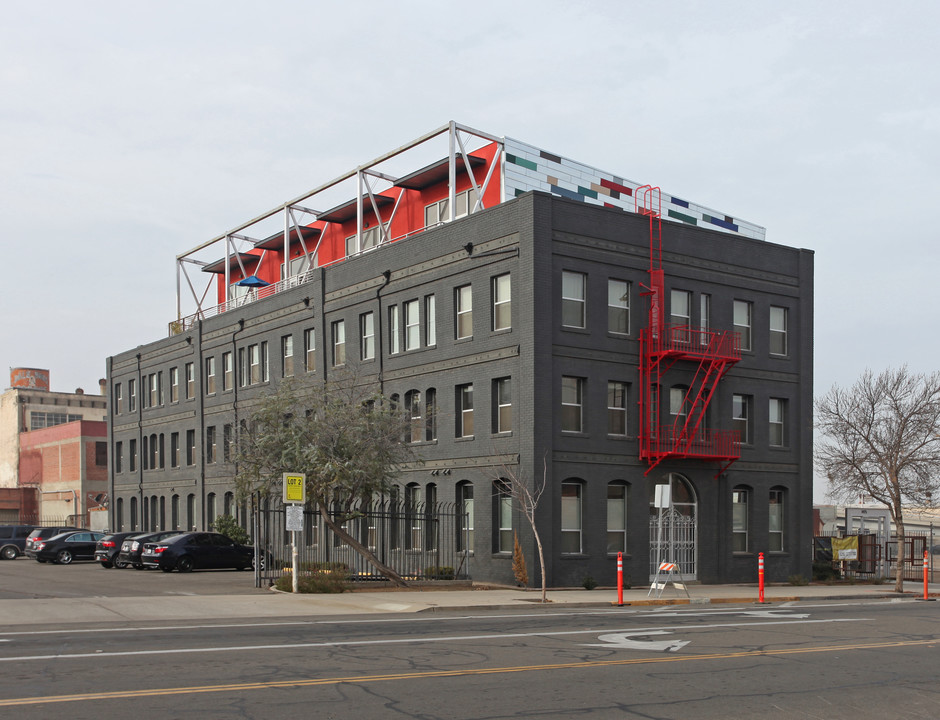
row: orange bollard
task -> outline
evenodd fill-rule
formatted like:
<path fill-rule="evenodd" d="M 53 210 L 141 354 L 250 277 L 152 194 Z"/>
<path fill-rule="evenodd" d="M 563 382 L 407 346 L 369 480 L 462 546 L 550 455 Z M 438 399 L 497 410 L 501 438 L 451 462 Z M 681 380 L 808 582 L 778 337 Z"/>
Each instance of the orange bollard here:
<path fill-rule="evenodd" d="M 929 561 L 928 550 L 924 550 L 923 577 L 923 599 L 928 601 L 928 585 L 929 565 Z"/>
<path fill-rule="evenodd" d="M 617 561 L 617 576 L 618 598 L 618 606 L 623 607 L 623 567 L 622 552 L 618 552 Z"/>
<path fill-rule="evenodd" d="M 759 602 L 764 604 L 764 554 L 759 552 L 759 565 L 758 569 L 759 579 Z"/>

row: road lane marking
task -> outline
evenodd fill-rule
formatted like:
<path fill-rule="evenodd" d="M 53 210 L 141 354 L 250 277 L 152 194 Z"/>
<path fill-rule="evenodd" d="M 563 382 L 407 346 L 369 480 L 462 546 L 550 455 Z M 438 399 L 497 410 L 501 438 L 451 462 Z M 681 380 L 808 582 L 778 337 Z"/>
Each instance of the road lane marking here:
<path fill-rule="evenodd" d="M 594 644 L 585 644 L 586 647 L 598 647 L 610 649 L 627 649 L 642 650 L 652 652 L 675 652 L 691 642 L 673 639 L 662 641 L 652 641 L 633 639 L 637 637 L 647 637 L 653 635 L 669 635 L 669 631 L 655 631 L 644 633 L 623 633 L 605 634 L 598 637 L 601 642 Z"/>
<path fill-rule="evenodd" d="M 524 633 L 497 633 L 460 636 L 416 637 L 370 640 L 344 640 L 304 643 L 181 648 L 172 649 L 77 653 L 5 657 L 0 658 L 0 662 L 23 662 L 33 660 L 51 661 L 90 658 L 167 655 L 221 652 L 254 652 L 262 650 L 306 649 L 315 648 L 368 646 L 473 641 L 497 639 L 570 636 L 575 635 L 596 635 L 614 632 L 637 633 L 649 633 L 659 631 L 698 631 L 706 629 L 751 627 L 776 625 L 817 624 L 870 621 L 866 618 L 836 618 L 813 620 L 776 620 L 736 623 L 719 623 L 691 626 L 670 626 L 643 628 L 596 629 L 561 631 L 540 631 Z"/>
<path fill-rule="evenodd" d="M 356 685 L 375 682 L 419 680 L 558 670 L 576 670 L 606 667 L 663 663 L 688 662 L 846 651 L 936 645 L 937 639 L 912 641 L 901 641 L 801 648 L 785 648 L 778 650 L 762 650 L 700 655 L 675 655 L 640 658 L 490 668 L 466 669 L 327 678 L 319 678 L 168 688 L 138 689 L 126 691 L 110 691 L 52 696 L 15 698 L 0 700 L 0 707 L 8 707 L 118 699 L 137 699 L 149 697 L 296 688 L 349 684 Z"/>

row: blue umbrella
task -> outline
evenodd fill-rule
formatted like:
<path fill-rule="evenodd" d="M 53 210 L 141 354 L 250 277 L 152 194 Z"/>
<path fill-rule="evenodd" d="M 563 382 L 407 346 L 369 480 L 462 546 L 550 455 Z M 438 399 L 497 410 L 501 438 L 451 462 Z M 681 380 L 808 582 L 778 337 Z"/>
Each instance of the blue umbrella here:
<path fill-rule="evenodd" d="M 259 278 L 255 274 L 248 277 L 241 280 L 236 283 L 237 285 L 252 288 L 258 288 L 267 286 L 271 284 Z"/>

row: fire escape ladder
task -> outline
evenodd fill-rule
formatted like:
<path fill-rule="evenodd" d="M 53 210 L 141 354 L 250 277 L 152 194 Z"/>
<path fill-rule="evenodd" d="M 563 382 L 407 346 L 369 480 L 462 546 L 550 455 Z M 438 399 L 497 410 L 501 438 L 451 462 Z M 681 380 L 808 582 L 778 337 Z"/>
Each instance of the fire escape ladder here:
<path fill-rule="evenodd" d="M 649 217 L 650 254 L 649 259 L 649 283 L 643 294 L 649 298 L 648 326 L 640 330 L 639 401 L 640 426 L 638 432 L 640 458 L 650 463 L 646 474 L 667 458 L 696 458 L 721 462 L 723 471 L 740 456 L 733 431 L 709 430 L 706 422 L 708 408 L 724 375 L 740 358 L 740 345 L 737 333 L 721 332 L 690 326 L 667 326 L 665 322 L 664 296 L 665 288 L 664 271 L 662 267 L 661 204 L 659 187 L 643 186 L 634 191 L 636 213 Z M 664 375 L 677 363 L 695 363 L 695 369 L 676 418 L 672 423 L 663 426 L 660 419 Z"/>

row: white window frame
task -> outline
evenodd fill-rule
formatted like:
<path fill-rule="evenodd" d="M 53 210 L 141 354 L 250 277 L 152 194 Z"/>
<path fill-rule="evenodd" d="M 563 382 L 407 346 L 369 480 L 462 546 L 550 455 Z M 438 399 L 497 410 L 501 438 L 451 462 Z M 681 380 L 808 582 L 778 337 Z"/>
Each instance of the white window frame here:
<path fill-rule="evenodd" d="M 404 339 L 404 349 L 406 352 L 416 350 L 420 348 L 420 322 L 419 301 L 416 299 L 403 302 L 403 314 L 405 326 Z"/>
<path fill-rule="evenodd" d="M 616 437 L 623 437 L 627 435 L 628 428 L 627 419 L 627 406 L 628 386 L 627 382 L 608 380 L 607 405 L 608 416 L 607 431 L 608 435 Z"/>
<path fill-rule="evenodd" d="M 511 273 L 506 273 L 495 277 L 492 281 L 492 296 L 493 300 L 492 319 L 492 328 L 494 332 L 510 330 L 512 326 L 511 315 Z"/>
<path fill-rule="evenodd" d="M 373 360 L 375 357 L 375 330 L 374 313 L 371 311 L 360 315 L 360 358 L 364 361 Z"/>
<path fill-rule="evenodd" d="M 457 431 L 457 437 L 461 438 L 474 437 L 473 396 L 473 383 L 457 385 L 457 403 L 458 411 L 457 420 L 458 424 Z"/>
<path fill-rule="evenodd" d="M 467 339 L 473 337 L 473 316 L 472 285 L 464 285 L 455 289 L 455 302 L 456 312 L 455 335 L 457 340 Z"/>
<path fill-rule="evenodd" d="M 739 333 L 740 339 L 740 349 L 743 351 L 752 351 L 753 304 L 749 301 L 739 300 L 733 300 L 733 320 L 734 330 Z"/>
<path fill-rule="evenodd" d="M 772 447 L 787 447 L 786 425 L 787 417 L 787 400 L 783 398 L 778 398 L 770 397 L 768 404 L 768 444 Z"/>
<path fill-rule="evenodd" d="M 750 492 L 747 488 L 737 487 L 732 490 L 732 552 L 737 553 L 744 553 L 749 552 L 749 531 L 748 533 Z"/>
<path fill-rule="evenodd" d="M 331 334 L 333 351 L 332 360 L 333 367 L 340 367 L 345 365 L 346 361 L 346 351 L 345 320 L 338 320 L 331 323 Z"/>
<path fill-rule="evenodd" d="M 632 289 L 630 282 L 617 279 L 608 278 L 608 333 L 626 336 L 630 334 L 631 319 L 630 314 L 630 298 Z"/>
<path fill-rule="evenodd" d="M 578 272 L 563 270 L 562 275 L 562 327 L 584 329 L 586 325 L 586 274 Z M 572 324 L 566 321 L 567 315 L 579 315 L 578 324 Z"/>
<path fill-rule="evenodd" d="M 626 483 L 618 481 L 608 482 L 607 491 L 607 555 L 614 555 L 627 552 L 627 504 L 628 496 Z"/>
<path fill-rule="evenodd" d="M 425 296 L 425 341 L 428 346 L 436 346 L 436 300 L 434 294 Z"/>
<path fill-rule="evenodd" d="M 583 491 L 581 482 L 567 482 L 562 482 L 561 501 L 561 511 L 560 515 L 561 523 L 560 554 L 565 555 L 583 554 Z"/>
<path fill-rule="evenodd" d="M 561 399 L 562 408 L 561 421 L 561 428 L 563 433 L 582 433 L 584 426 L 583 421 L 584 415 L 583 408 L 584 378 L 571 376 L 562 376 Z M 576 415 L 577 427 L 571 426 L 566 427 L 570 420 L 574 420 Z"/>
<path fill-rule="evenodd" d="M 777 306 L 770 306 L 769 311 L 769 340 L 770 344 L 769 351 L 771 355 L 780 356 L 787 356 L 789 351 L 788 342 L 788 308 Z M 775 349 L 775 345 L 780 345 L 783 349 Z"/>
<path fill-rule="evenodd" d="M 495 429 L 497 433 L 508 433 L 512 431 L 512 421 L 513 417 L 512 406 L 512 385 L 510 376 L 494 380 L 494 395 L 496 411 L 496 427 Z"/>

